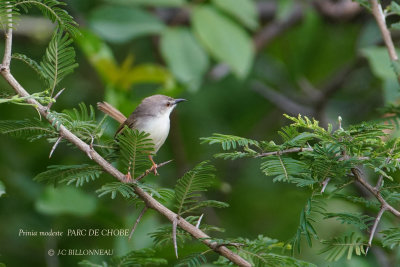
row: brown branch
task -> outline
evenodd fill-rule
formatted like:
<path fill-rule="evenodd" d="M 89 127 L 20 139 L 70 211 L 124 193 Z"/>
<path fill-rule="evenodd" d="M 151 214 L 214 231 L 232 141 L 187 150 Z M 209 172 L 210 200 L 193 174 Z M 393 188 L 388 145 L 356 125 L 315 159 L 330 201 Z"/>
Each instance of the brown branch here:
<path fill-rule="evenodd" d="M 372 186 L 363 178 L 360 170 L 356 168 L 352 168 L 351 170 L 356 180 L 371 193 L 375 196 L 377 200 L 381 203 L 381 207 L 389 211 L 394 215 L 400 218 L 400 212 L 389 204 L 387 202 L 382 196 L 380 192 Z"/>
<path fill-rule="evenodd" d="M 149 207 L 145 206 L 140 213 L 138 217 L 135 222 L 134 226 L 132 228 L 131 232 L 129 236 L 129 240 L 131 239 L 134 232 L 137 226 L 147 210 L 149 209 L 147 208 Z"/>
<path fill-rule="evenodd" d="M 368 246 L 366 250 L 366 254 L 367 254 L 370 247 L 371 247 L 372 241 L 378 225 L 383 214 L 386 210 L 387 209 L 383 206 L 382 206 L 374 222 L 373 226 L 371 230 L 369 239 L 368 244 Z"/>
<path fill-rule="evenodd" d="M 54 153 L 55 150 L 58 145 L 61 141 L 63 137 L 60 135 L 58 139 L 56 141 L 51 150 L 49 154 L 49 158 L 51 158 L 53 153 Z"/>
<path fill-rule="evenodd" d="M 12 37 L 12 32 L 9 28 L 5 37 L 6 47 L 3 62 L 0 66 L 0 72 L 3 77 L 16 92 L 20 96 L 26 98 L 26 102 L 33 105 L 43 117 L 47 118 L 47 119 L 51 124 L 54 119 L 47 117 L 50 113 L 46 108 L 33 98 L 30 98 L 30 94 L 23 88 L 10 72 L 10 68 Z M 73 144 L 79 149 L 87 154 L 89 158 L 96 162 L 99 165 L 107 172 L 113 176 L 121 182 L 125 182 L 125 175 L 118 170 L 93 149 L 70 131 L 65 126 L 61 124 L 58 131 L 60 135 Z M 240 256 L 236 254 L 226 247 L 218 247 L 216 242 L 211 242 L 208 235 L 185 220 L 181 218 L 177 221 L 177 225 L 197 239 L 204 243 L 216 252 L 225 257 L 234 263 L 240 266 L 250 266 L 252 265 Z M 172 222 L 176 219 L 177 214 L 167 208 L 138 186 L 134 186 L 135 194 L 144 201 L 146 206 L 155 210 Z"/>
<path fill-rule="evenodd" d="M 385 16 L 383 12 L 382 7 L 378 1 L 379 0 L 372 0 L 368 1 L 370 2 L 372 9 L 372 13 L 377 23 L 386 46 L 389 54 L 390 59 L 393 61 L 397 61 L 398 57 L 391 37 L 390 32 L 387 27 L 386 22 Z"/>

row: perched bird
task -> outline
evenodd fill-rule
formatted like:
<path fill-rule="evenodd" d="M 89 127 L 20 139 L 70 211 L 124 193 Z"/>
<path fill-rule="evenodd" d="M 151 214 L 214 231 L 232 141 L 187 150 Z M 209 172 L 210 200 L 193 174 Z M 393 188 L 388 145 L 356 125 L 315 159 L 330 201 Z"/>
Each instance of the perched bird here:
<path fill-rule="evenodd" d="M 140 131 L 149 133 L 149 137 L 152 139 L 154 146 L 154 152 L 156 153 L 164 143 L 169 133 L 170 125 L 170 114 L 179 102 L 188 101 L 185 99 L 176 99 L 163 95 L 153 95 L 144 99 L 131 114 L 127 119 L 122 113 L 107 102 L 101 102 L 97 103 L 98 109 L 102 111 L 116 120 L 121 124 L 114 135 L 116 136 L 123 130 L 125 125 L 132 129 L 136 129 Z M 152 156 L 149 153 L 149 158 L 153 164 L 151 170 L 157 175 L 157 165 L 153 160 Z"/>

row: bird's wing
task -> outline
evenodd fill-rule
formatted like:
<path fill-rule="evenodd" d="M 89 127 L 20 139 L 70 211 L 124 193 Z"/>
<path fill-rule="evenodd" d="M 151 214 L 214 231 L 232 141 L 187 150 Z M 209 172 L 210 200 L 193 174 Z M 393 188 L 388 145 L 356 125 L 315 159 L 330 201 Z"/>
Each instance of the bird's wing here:
<path fill-rule="evenodd" d="M 135 129 L 136 127 L 136 119 L 135 112 L 134 112 L 122 123 L 121 124 L 117 130 L 114 136 L 114 137 L 118 135 L 124 128 L 125 125 L 132 129 Z"/>

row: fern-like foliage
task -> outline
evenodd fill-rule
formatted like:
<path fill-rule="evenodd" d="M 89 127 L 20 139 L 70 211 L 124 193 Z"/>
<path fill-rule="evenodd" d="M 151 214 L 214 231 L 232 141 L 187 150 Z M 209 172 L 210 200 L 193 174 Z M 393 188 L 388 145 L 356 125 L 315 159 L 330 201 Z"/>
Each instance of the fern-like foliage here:
<path fill-rule="evenodd" d="M 31 120 L 25 119 L 27 120 L 4 120 L 0 121 L 0 133 L 3 134 L 25 139 L 30 141 L 34 141 L 41 138 L 49 138 L 57 136 L 56 131 L 40 121 L 35 119 Z"/>
<path fill-rule="evenodd" d="M 318 239 L 317 233 L 314 227 L 315 219 L 316 215 L 321 214 L 325 211 L 324 203 L 314 197 L 310 197 L 307 201 L 306 205 L 301 212 L 299 221 L 299 225 L 297 231 L 295 235 L 291 241 L 292 247 L 292 255 L 294 252 L 294 250 L 297 246 L 297 250 L 300 254 L 300 248 L 301 250 L 300 243 L 303 235 L 305 237 L 307 242 L 310 247 L 312 247 L 312 238 Z"/>
<path fill-rule="evenodd" d="M 177 267 L 199 267 L 206 263 L 207 261 L 207 259 L 203 253 L 193 253 L 179 260 L 179 262 L 174 266 Z"/>
<path fill-rule="evenodd" d="M 78 187 L 90 182 L 96 180 L 103 172 L 100 166 L 96 165 L 83 164 L 79 165 L 56 165 L 48 166 L 48 170 L 39 174 L 34 177 L 34 180 L 40 182 L 50 182 L 54 184 L 61 183 L 66 183 L 67 185 L 74 184 Z"/>
<path fill-rule="evenodd" d="M 75 49 L 71 46 L 72 40 L 66 32 L 65 35 L 62 31 L 56 30 L 50 42 L 42 61 L 40 65 L 44 77 L 47 83 L 47 85 L 50 91 L 50 96 L 52 96 L 55 89 L 59 82 L 74 70 L 78 65 L 75 61 Z"/>
<path fill-rule="evenodd" d="M 79 109 L 74 108 L 71 110 L 65 110 L 61 113 L 55 112 L 49 112 L 48 117 L 52 122 L 52 126 L 54 126 L 58 131 L 61 124 L 65 126 L 72 132 L 81 139 L 90 143 L 93 139 L 98 138 L 102 135 L 103 131 L 96 121 L 94 108 L 91 106 L 87 107 L 84 103 L 79 103 Z"/>
<path fill-rule="evenodd" d="M 26 13 L 28 13 L 29 9 L 34 6 L 38 8 L 42 13 L 44 15 L 48 18 L 53 22 L 57 23 L 60 28 L 64 31 L 69 32 L 73 36 L 79 35 L 79 32 L 77 28 L 78 24 L 74 20 L 63 7 L 67 4 L 59 1 L 53 0 L 11 0 L 13 11 L 19 13 L 22 9 Z"/>
<path fill-rule="evenodd" d="M 102 197 L 102 196 L 110 194 L 111 198 L 111 199 L 115 199 L 118 193 L 119 194 L 123 197 L 127 199 L 132 198 L 136 198 L 136 195 L 132 186 L 128 184 L 120 182 L 112 182 L 104 185 L 99 189 L 95 192 L 98 193 L 98 197 Z"/>
<path fill-rule="evenodd" d="M 349 234 L 341 237 L 334 238 L 330 240 L 324 241 L 321 243 L 325 244 L 325 248 L 320 253 L 327 253 L 326 257 L 325 259 L 329 261 L 337 261 L 343 257 L 347 252 L 347 259 L 351 259 L 354 252 L 357 256 L 362 255 L 366 254 L 364 247 L 366 246 L 366 242 L 362 238 L 353 232 Z"/>
<path fill-rule="evenodd" d="M 14 24 L 16 24 L 19 13 L 16 11 L 14 7 L 15 1 L 11 0 L 12 1 L 0 1 L 0 27 L 1 25 L 3 31 L 6 32 L 7 28 L 10 26 L 13 28 L 15 28 Z"/>
<path fill-rule="evenodd" d="M 146 248 L 139 250 L 134 250 L 130 252 L 125 255 L 118 257 L 114 257 L 110 260 L 104 261 L 100 264 L 94 263 L 88 260 L 79 261 L 79 265 L 93 267 L 105 267 L 116 266 L 121 267 L 144 266 L 155 266 L 166 265 L 169 263 L 166 259 L 158 257 L 155 250 L 151 248 Z"/>
<path fill-rule="evenodd" d="M 370 216 L 361 214 L 359 213 L 350 213 L 346 212 L 336 213 L 330 213 L 329 212 L 322 214 L 324 215 L 324 219 L 335 218 L 344 224 L 349 224 L 353 225 L 361 230 L 365 230 L 373 224 L 374 218 Z"/>
<path fill-rule="evenodd" d="M 236 149 L 238 147 L 247 147 L 251 145 L 258 147 L 259 143 L 255 140 L 250 139 L 231 135 L 228 135 L 216 133 L 212 135 L 214 136 L 201 138 L 202 142 L 210 145 L 215 144 L 220 144 L 224 150 Z"/>
<path fill-rule="evenodd" d="M 46 78 L 42 68 L 36 61 L 23 54 L 15 53 L 13 54 L 12 55 L 12 59 L 18 60 L 24 63 L 34 70 L 37 75 L 43 80 L 47 79 Z"/>
<path fill-rule="evenodd" d="M 211 240 L 221 244 L 226 245 L 235 252 L 252 264 L 252 266 L 283 267 L 287 266 L 306 267 L 315 267 L 315 265 L 289 256 L 279 254 L 279 252 L 282 253 L 282 251 L 289 250 L 291 246 L 285 246 L 283 242 L 279 242 L 278 240 L 260 235 L 256 239 L 252 240 L 242 238 L 238 238 L 230 240 Z M 219 257 L 219 259 L 213 264 L 224 266 L 229 265 L 229 260 L 223 257 Z"/>
<path fill-rule="evenodd" d="M 304 162 L 284 156 L 278 155 L 276 157 L 272 157 L 266 158 L 264 162 L 261 165 L 261 169 L 265 175 L 275 177 L 273 180 L 274 182 L 279 181 L 284 181 L 289 182 L 295 178 L 303 178 L 309 176 L 309 172 L 307 166 Z"/>
<path fill-rule="evenodd" d="M 398 228 L 390 228 L 382 231 L 381 232 L 383 235 L 382 243 L 384 247 L 388 247 L 392 249 L 396 247 L 400 247 L 400 232 Z"/>
<path fill-rule="evenodd" d="M 128 127 L 126 125 L 122 133 L 118 135 L 118 142 L 120 153 L 120 157 L 124 174 L 130 172 L 132 178 L 137 174 L 142 173 L 149 168 L 150 162 L 147 156 L 152 154 L 154 150 L 154 145 L 149 137 L 149 133 L 141 132 L 135 129 L 131 129 Z"/>
<path fill-rule="evenodd" d="M 183 177 L 178 180 L 175 189 L 177 214 L 181 215 L 196 211 L 197 210 L 204 207 L 215 207 L 220 208 L 229 206 L 228 204 L 221 202 L 213 200 L 201 200 L 201 196 L 200 192 L 206 191 L 213 183 L 215 177 L 213 173 L 215 168 L 206 161 L 204 161 L 195 166 L 192 170 L 188 171 Z"/>

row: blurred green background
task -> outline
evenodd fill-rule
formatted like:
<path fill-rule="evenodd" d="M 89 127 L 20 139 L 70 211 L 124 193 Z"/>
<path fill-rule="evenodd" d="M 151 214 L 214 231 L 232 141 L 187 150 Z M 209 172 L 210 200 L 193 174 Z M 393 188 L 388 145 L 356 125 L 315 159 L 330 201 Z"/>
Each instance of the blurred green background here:
<path fill-rule="evenodd" d="M 128 116 L 143 97 L 158 93 L 189 99 L 175 110 L 171 118 L 171 130 L 168 140 L 154 159 L 158 162 L 174 159 L 172 163 L 160 169 L 158 178 L 149 176 L 146 180 L 171 188 L 181 175 L 200 161 L 210 159 L 217 168 L 218 183 L 207 195 L 215 199 L 228 202 L 231 207 L 221 210 L 206 210 L 205 221 L 227 229 L 220 237 L 242 237 L 254 238 L 259 234 L 285 241 L 295 235 L 301 210 L 305 204 L 307 192 L 289 184 L 275 184 L 261 173 L 258 160 L 225 161 L 211 159 L 218 148 L 200 144 L 199 138 L 219 132 L 263 140 L 279 141 L 277 130 L 287 123 L 282 114 L 314 116 L 324 125 L 330 122 L 337 126 L 338 115 L 343 117 L 343 126 L 380 117 L 377 108 L 397 101 L 399 96 L 398 85 L 372 15 L 356 3 L 349 1 L 268 1 L 237 0 L 233 1 L 137 0 L 100 1 L 94 0 L 68 0 L 67 9 L 79 24 L 82 34 L 75 42 L 79 67 L 61 83 L 67 89 L 52 107 L 58 111 L 75 107 L 81 102 L 95 106 L 97 101 L 107 100 Z M 124 229 L 132 227 L 140 211 L 119 197 L 113 201 L 108 197 L 97 198 L 95 190 L 113 178 L 105 176 L 81 188 L 52 186 L 35 182 L 31 179 L 52 164 L 80 164 L 89 161 L 83 153 L 63 143 L 57 148 L 52 158 L 48 158 L 51 147 L 45 140 L 30 142 L 0 135 L 0 180 L 6 192 L 0 199 L 0 262 L 12 266 L 74 266 L 86 256 L 49 257 L 46 252 L 51 248 L 98 248 L 113 249 L 116 256 L 132 250 L 151 246 L 152 240 L 147 234 L 168 221 L 151 211 L 145 214 L 132 239 L 105 237 L 73 237 L 51 238 L 18 236 L 19 230 L 36 231 L 100 228 Z M 53 25 L 33 9 L 30 17 L 22 16 L 14 36 L 13 51 L 26 54 L 40 61 L 53 30 Z M 367 256 L 327 264 L 318 252 L 320 248 L 316 241 L 312 249 L 305 246 L 299 257 L 322 266 L 377 266 L 376 260 L 384 251 L 373 251 Z M 29 92 L 41 91 L 43 86 L 31 69 L 19 62 L 12 62 L 12 73 Z M 29 106 L 2 104 L 0 108 L 0 120 L 38 117 L 37 113 Z M 331 224 L 318 225 L 318 230 L 328 235 L 343 231 L 343 225 L 332 220 Z M 158 255 L 175 262 L 172 245 L 158 249 Z M 118 124 L 108 119 L 105 132 L 112 136 Z M 328 205 L 334 210 L 352 209 L 337 201 Z M 193 245 L 179 249 L 183 256 L 195 249 Z M 399 33 L 394 31 L 395 46 L 399 44 Z M 101 257 L 93 257 L 92 261 L 101 262 Z M 0 81 L 0 86 L 6 88 L 4 81 Z"/>

